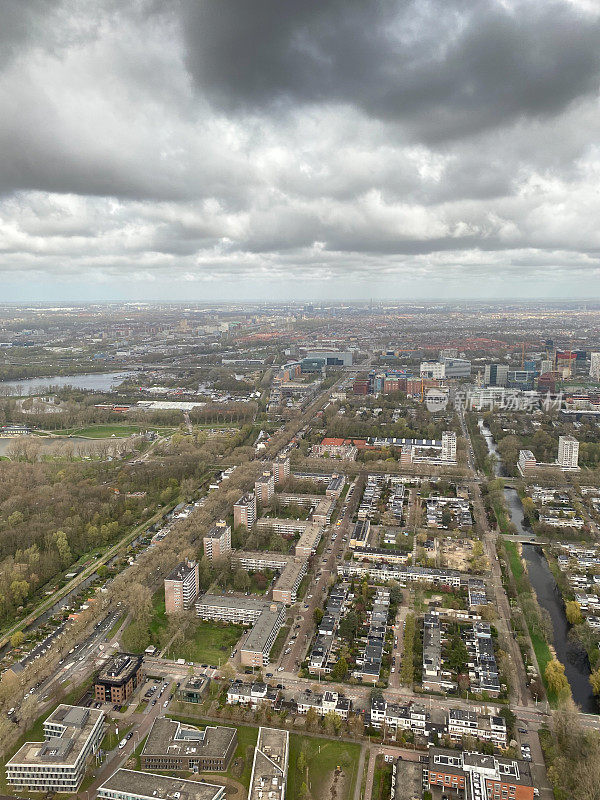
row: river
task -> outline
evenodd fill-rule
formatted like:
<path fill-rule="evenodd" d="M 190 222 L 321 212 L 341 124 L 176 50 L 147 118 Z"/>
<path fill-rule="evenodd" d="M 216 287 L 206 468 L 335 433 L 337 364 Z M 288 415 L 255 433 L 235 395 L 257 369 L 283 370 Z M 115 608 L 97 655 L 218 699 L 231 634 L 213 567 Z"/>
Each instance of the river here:
<path fill-rule="evenodd" d="M 569 682 L 574 700 L 584 712 L 597 713 L 597 705 L 589 682 L 590 668 L 587 654 L 583 648 L 569 639 L 569 627 L 565 614 L 563 599 L 541 548 L 531 544 L 522 544 L 522 553 L 527 566 L 528 576 L 540 606 L 548 611 L 552 623 L 553 635 L 553 644 L 557 657 L 565 667 L 565 674 Z M 533 532 L 524 522 L 524 512 L 520 497 L 515 489 L 504 487 L 504 496 L 511 520 L 519 535 L 535 539 Z M 486 440 L 489 452 L 497 458 L 495 474 L 502 475 L 503 469 L 494 440 L 489 431 L 480 421 L 480 429 Z"/>
<path fill-rule="evenodd" d="M 63 388 L 68 386 L 78 389 L 97 391 L 108 391 L 114 386 L 119 384 L 132 373 L 120 371 L 122 372 L 94 373 L 26 379 L 18 381 L 0 381 L 0 395 L 7 396 L 23 396 L 41 394 L 50 388 L 58 387 Z"/>

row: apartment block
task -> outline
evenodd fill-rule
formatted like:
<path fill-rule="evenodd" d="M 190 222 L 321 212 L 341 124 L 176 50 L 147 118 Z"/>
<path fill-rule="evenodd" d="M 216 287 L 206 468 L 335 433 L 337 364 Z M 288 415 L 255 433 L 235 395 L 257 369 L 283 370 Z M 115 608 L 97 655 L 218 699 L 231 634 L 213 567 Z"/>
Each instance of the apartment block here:
<path fill-rule="evenodd" d="M 205 555 L 211 562 L 223 557 L 231 552 L 231 527 L 223 520 L 218 520 L 215 524 L 208 532 L 203 541 Z"/>
<path fill-rule="evenodd" d="M 566 470 L 578 470 L 579 441 L 571 436 L 559 436 L 558 451 L 558 457 L 557 462 L 561 469 Z"/>
<path fill-rule="evenodd" d="M 264 505 L 268 504 L 275 492 L 275 478 L 273 474 L 269 472 L 263 472 L 262 476 L 255 482 L 255 494 L 257 501 Z"/>
<path fill-rule="evenodd" d="M 273 467 L 272 467 L 275 485 L 279 485 L 285 483 L 290 474 L 290 462 L 288 456 L 282 455 L 284 456 L 278 456 L 273 463 Z"/>
<path fill-rule="evenodd" d="M 165 577 L 165 611 L 169 614 L 175 614 L 192 606 L 200 588 L 200 580 L 198 570 L 198 565 L 196 561 L 183 561 Z"/>
<path fill-rule="evenodd" d="M 243 527 L 251 529 L 255 522 L 257 517 L 256 495 L 253 493 L 245 493 L 234 505 L 234 528 Z"/>

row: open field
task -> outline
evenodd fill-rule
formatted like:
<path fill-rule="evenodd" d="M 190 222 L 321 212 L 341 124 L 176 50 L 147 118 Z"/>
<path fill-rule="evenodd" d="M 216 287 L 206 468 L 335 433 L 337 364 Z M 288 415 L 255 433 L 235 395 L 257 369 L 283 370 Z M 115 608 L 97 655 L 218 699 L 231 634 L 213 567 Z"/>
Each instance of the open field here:
<path fill-rule="evenodd" d="M 338 800 L 353 798 L 356 784 L 360 751 L 360 744 L 290 734 L 290 752 L 287 791 L 287 800 L 301 800 L 301 786 L 307 779 L 311 798 L 323 798 L 330 797 L 329 787 L 335 770 L 339 765 L 345 776 L 343 793 L 338 792 Z M 297 768 L 297 760 L 303 747 L 307 762 L 307 774 L 301 774 Z"/>
<path fill-rule="evenodd" d="M 147 426 L 126 424 L 98 424 L 80 428 L 70 428 L 51 431 L 50 433 L 61 436 L 74 436 L 86 438 L 110 438 L 108 437 L 123 438 L 149 430 L 154 430 L 163 435 L 172 434 L 176 428 L 161 428 L 151 425 Z"/>

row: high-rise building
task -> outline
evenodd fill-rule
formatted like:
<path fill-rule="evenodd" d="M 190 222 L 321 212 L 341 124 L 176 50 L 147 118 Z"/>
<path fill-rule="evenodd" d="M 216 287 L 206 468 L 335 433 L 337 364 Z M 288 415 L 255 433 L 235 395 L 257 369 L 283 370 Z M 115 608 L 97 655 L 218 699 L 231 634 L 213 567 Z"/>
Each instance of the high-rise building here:
<path fill-rule="evenodd" d="M 274 476 L 272 473 L 265 471 L 262 475 L 255 483 L 255 493 L 257 501 L 264 505 L 266 505 L 274 494 L 275 490 L 275 481 Z"/>
<path fill-rule="evenodd" d="M 253 526 L 257 518 L 256 495 L 253 493 L 245 493 L 234 505 L 234 528 L 244 526 L 249 529 Z"/>
<path fill-rule="evenodd" d="M 553 361 L 550 359 L 542 359 L 540 366 L 540 374 L 545 374 L 553 371 L 554 367 Z M 600 362 L 599 367 L 600 369 Z"/>
<path fill-rule="evenodd" d="M 203 541 L 204 547 L 204 554 L 211 562 L 223 557 L 231 551 L 231 527 L 223 520 L 219 520 L 215 524 L 208 532 Z"/>
<path fill-rule="evenodd" d="M 600 380 L 600 352 L 592 352 L 591 357 L 590 370 L 589 375 L 596 380 Z"/>
<path fill-rule="evenodd" d="M 578 469 L 578 463 L 579 441 L 571 436 L 559 436 L 558 451 L 558 457 L 557 462 L 561 469 Z"/>
<path fill-rule="evenodd" d="M 165 597 L 165 607 L 166 613 L 175 613 L 180 612 L 188 608 L 192 605 L 198 594 L 199 590 L 199 573 L 197 561 L 184 561 L 177 565 L 168 576 L 164 579 Z"/>
<path fill-rule="evenodd" d="M 277 485 L 285 483 L 290 474 L 290 464 L 288 456 L 278 456 L 273 463 L 273 473 L 275 484 Z"/>
<path fill-rule="evenodd" d="M 508 379 L 508 374 L 509 370 L 508 365 L 496 364 L 485 365 L 484 382 L 486 386 L 506 386 Z"/>
<path fill-rule="evenodd" d="M 441 458 L 443 461 L 456 462 L 457 454 L 457 444 L 456 433 L 453 431 L 444 431 L 442 434 L 442 439 Z"/>

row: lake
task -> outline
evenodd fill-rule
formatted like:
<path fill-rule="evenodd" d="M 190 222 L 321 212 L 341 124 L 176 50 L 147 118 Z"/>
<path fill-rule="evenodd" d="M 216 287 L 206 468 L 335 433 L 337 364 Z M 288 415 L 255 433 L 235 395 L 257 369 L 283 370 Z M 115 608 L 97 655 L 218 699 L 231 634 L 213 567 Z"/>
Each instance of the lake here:
<path fill-rule="evenodd" d="M 65 387 L 70 386 L 77 389 L 97 391 L 108 391 L 134 373 L 119 371 L 121 372 L 93 373 L 74 375 L 24 379 L 20 381 L 0 381 L 0 396 L 21 396 L 42 394 L 52 387 Z"/>

